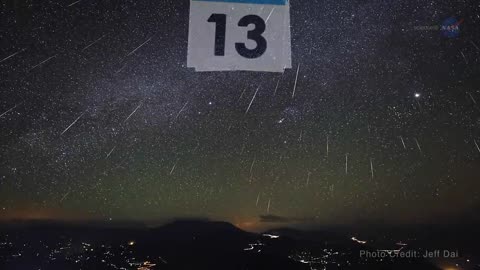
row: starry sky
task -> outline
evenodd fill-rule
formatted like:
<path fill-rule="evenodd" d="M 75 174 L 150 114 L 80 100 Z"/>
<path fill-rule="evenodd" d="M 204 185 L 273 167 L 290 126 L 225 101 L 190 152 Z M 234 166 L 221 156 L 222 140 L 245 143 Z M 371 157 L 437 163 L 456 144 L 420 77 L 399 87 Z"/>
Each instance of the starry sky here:
<path fill-rule="evenodd" d="M 351 224 L 361 222 L 411 223 L 477 220 L 480 205 L 480 3 L 476 1 L 359 1 L 353 0 L 291 1 L 293 68 L 281 73 L 244 72 L 197 72 L 186 67 L 188 36 L 189 0 L 140 1 L 128 0 L 100 0 L 60 1 L 6 0 L 0 4 L 0 219 L 133 220 L 147 222 L 178 218 L 203 217 L 227 221 L 245 227 L 268 223 Z M 440 27 L 448 17 L 458 21 L 459 32 L 449 37 Z M 299 73 L 295 96 L 291 97 L 298 68 Z"/>

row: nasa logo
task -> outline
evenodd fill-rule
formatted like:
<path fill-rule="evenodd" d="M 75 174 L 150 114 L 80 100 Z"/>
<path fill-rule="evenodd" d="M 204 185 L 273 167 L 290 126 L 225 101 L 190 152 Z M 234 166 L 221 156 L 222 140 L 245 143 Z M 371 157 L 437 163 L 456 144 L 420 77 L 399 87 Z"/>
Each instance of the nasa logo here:
<path fill-rule="evenodd" d="M 449 38 L 455 38 L 459 36 L 460 34 L 460 26 L 463 22 L 464 20 L 462 19 L 458 20 L 454 17 L 447 18 L 449 19 L 444 20 L 441 26 L 441 31 L 443 36 Z"/>

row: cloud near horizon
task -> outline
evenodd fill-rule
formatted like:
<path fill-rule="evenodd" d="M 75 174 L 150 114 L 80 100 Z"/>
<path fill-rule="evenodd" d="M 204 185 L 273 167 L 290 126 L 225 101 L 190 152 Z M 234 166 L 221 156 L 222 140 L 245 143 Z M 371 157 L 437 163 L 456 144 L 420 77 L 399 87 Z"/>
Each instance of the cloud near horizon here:
<path fill-rule="evenodd" d="M 273 215 L 261 215 L 259 216 L 261 224 L 262 223 L 302 223 L 313 222 L 315 218 L 303 217 L 289 217 Z"/>

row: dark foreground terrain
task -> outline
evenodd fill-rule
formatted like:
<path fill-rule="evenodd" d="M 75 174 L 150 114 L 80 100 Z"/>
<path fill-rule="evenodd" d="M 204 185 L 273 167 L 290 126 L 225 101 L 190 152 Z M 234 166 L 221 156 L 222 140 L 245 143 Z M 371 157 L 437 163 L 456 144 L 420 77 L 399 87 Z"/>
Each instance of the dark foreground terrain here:
<path fill-rule="evenodd" d="M 373 229 L 355 231 L 360 235 L 354 235 L 343 230 L 302 231 L 290 229 L 278 229 L 259 234 L 245 232 L 228 223 L 204 221 L 177 221 L 158 228 L 150 229 L 141 226 L 119 227 L 100 225 L 77 225 L 53 223 L 19 223 L 3 225 L 0 229 L 0 269 L 10 270 L 55 269 L 136 269 L 140 270 L 155 269 L 264 269 L 425 269 L 479 269 L 478 250 L 475 246 L 476 236 L 464 237 L 465 241 L 458 240 L 467 234 L 467 229 L 454 235 L 448 235 L 441 229 L 424 228 L 416 230 L 417 237 L 412 237 L 415 231 L 406 229 L 385 231 Z M 432 253 L 432 258 L 424 258 L 425 252 L 439 250 L 441 254 Z M 452 250 L 452 258 L 446 258 L 443 250 Z M 367 251 L 371 252 L 369 257 L 365 255 Z"/>

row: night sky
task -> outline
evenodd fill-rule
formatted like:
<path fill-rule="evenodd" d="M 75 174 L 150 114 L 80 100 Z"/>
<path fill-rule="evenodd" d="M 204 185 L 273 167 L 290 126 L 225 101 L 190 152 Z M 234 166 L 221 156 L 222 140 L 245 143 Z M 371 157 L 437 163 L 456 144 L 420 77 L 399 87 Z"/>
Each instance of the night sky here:
<path fill-rule="evenodd" d="M 7 0 L 0 3 L 0 219 L 132 220 L 146 222 L 199 217 L 228 221 L 246 228 L 268 223 L 347 224 L 363 222 L 411 223 L 477 220 L 480 203 L 480 4 L 476 1 L 366 1 L 336 0 L 291 2 L 293 68 L 282 73 L 224 72 L 197 73 L 186 66 L 188 35 L 189 0 L 142 1 L 128 0 L 101 0 L 59 1 Z M 453 36 L 440 28 L 448 17 L 458 21 L 460 31 Z M 298 68 L 299 73 L 295 96 L 291 97 Z"/>

